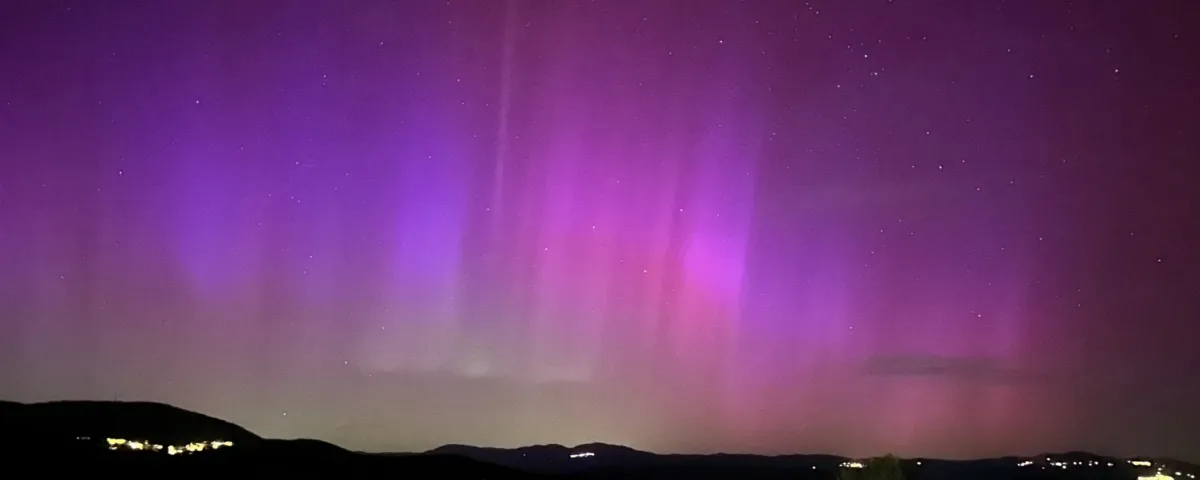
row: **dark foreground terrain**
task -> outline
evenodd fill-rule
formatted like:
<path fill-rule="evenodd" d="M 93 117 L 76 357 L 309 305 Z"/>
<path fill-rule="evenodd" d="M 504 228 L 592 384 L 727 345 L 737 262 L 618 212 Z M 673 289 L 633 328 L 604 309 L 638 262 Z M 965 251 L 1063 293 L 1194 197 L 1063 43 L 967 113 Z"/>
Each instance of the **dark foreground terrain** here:
<path fill-rule="evenodd" d="M 872 467 L 857 468 L 873 462 L 826 455 L 755 456 L 751 455 L 658 455 L 615 445 L 593 444 L 570 447 L 551 445 L 504 449 L 451 445 L 416 454 L 371 454 L 352 452 L 318 440 L 266 440 L 237 425 L 163 404 L 128 402 L 55 402 L 32 404 L 0 402 L 0 458 L 10 473 L 154 475 L 236 475 L 249 478 L 261 475 L 332 475 L 342 478 L 392 476 L 399 478 L 512 479 L 542 478 L 615 479 L 687 478 L 692 479 L 854 479 L 891 478 Z M 905 459 L 894 466 L 907 480 L 1072 479 L 1111 479 L 1130 480 L 1160 472 L 1179 480 L 1195 479 L 1200 467 L 1164 459 L 1118 459 L 1082 453 L 1067 453 L 1025 458 L 1012 457 L 971 461 Z"/>

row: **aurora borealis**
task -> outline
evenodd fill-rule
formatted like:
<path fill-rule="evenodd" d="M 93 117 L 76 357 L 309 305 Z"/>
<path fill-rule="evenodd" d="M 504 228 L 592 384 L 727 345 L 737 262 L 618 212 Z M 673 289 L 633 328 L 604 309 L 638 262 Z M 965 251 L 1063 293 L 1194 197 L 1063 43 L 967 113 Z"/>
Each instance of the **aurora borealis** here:
<path fill-rule="evenodd" d="M 819 452 L 963 457 L 1075 450 L 1200 458 L 1194 372 L 1199 370 L 1196 194 L 1199 115 L 1197 17 L 1183 2 L 872 0 L 834 2 L 685 0 L 235 1 L 120 2 L 4 2 L 0 20 L 0 398 L 24 401 L 83 398 L 163 401 L 237 422 L 262 435 L 318 438 L 370 451 L 411 451 L 453 442 L 492 446 L 603 441 L 663 452 Z"/>

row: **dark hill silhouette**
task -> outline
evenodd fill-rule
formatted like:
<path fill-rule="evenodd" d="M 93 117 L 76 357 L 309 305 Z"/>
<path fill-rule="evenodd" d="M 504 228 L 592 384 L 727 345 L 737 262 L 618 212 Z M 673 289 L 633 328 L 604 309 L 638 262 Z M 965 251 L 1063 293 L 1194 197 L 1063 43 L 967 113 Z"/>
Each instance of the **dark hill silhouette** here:
<path fill-rule="evenodd" d="M 50 402 L 25 404 L 10 402 L 0 403 L 0 427 L 7 431 L 20 431 L 32 436 L 67 438 L 89 437 L 102 440 L 106 437 L 145 440 L 163 444 L 180 445 L 192 442 L 206 442 L 218 440 L 230 441 L 236 444 L 254 444 L 262 441 L 260 437 L 235 424 L 165 404 L 148 402 L 87 401 L 54 401 Z"/>
<path fill-rule="evenodd" d="M 293 440 L 265 440 L 265 446 L 299 452 L 303 452 L 315 455 L 331 455 L 348 454 L 354 453 L 336 445 L 324 441 L 309 439 L 297 439 Z"/>
<path fill-rule="evenodd" d="M 382 474 L 419 478 L 466 478 L 509 479 L 543 478 L 608 479 L 672 478 L 765 480 L 770 479 L 847 479 L 843 463 L 852 460 L 832 455 L 800 455 L 766 456 L 742 454 L 688 455 L 660 455 L 617 445 L 592 443 L 569 447 L 561 445 L 539 445 L 510 449 L 449 445 L 419 454 L 365 454 L 317 440 L 278 440 L 262 438 L 232 423 L 167 405 L 155 403 L 70 401 L 28 404 L 0 401 L 0 454 L 9 470 L 32 468 L 44 475 L 64 474 L 213 475 L 265 476 L 296 475 L 375 478 Z M 1066 480 L 1131 480 L 1161 468 L 1179 480 L 1191 480 L 1200 475 L 1200 467 L 1172 460 L 1143 459 L 1154 463 L 1153 467 L 1134 465 L 1130 461 L 1082 452 L 961 461 L 911 458 L 900 462 L 906 480 L 1009 479 Z M 174 455 L 121 448 L 110 450 L 104 439 L 109 437 L 147 440 L 169 444 L 219 440 L 234 441 L 232 447 L 190 454 Z"/>
<path fill-rule="evenodd" d="M 457 455 L 528 471 L 593 479 L 620 478 L 692 478 L 796 479 L 800 478 L 823 479 L 842 478 L 845 470 L 842 465 L 855 459 L 829 455 L 791 455 L 771 456 L 744 454 L 720 454 L 700 455 L 678 454 L 660 455 L 620 446 L 601 444 L 587 444 L 574 447 L 558 445 L 537 445 L 510 449 L 448 445 L 429 451 Z M 1176 480 L 1191 480 L 1186 473 L 1200 477 L 1200 467 L 1172 460 L 1154 460 L 1154 469 L 1131 465 L 1127 460 L 1082 452 L 1044 454 L 1030 457 L 1007 457 L 971 460 L 907 459 L 900 462 L 907 480 L 954 480 L 964 478 L 982 480 L 1039 479 L 1134 480 L 1137 476 L 1151 473 L 1161 465 L 1171 472 L 1179 471 L 1186 474 Z M 595 455 L 572 458 L 571 455 L 585 452 Z M 1047 457 L 1054 463 L 1067 463 L 1067 468 L 1047 463 Z M 1021 467 L 1026 460 L 1034 464 Z"/>
<path fill-rule="evenodd" d="M 591 443 L 570 447 L 556 444 L 527 446 L 510 449 L 481 447 L 462 445 L 447 445 L 431 450 L 425 453 L 458 455 L 489 463 L 535 472 L 548 473 L 575 473 L 599 467 L 618 465 L 625 467 L 638 467 L 652 463 L 661 456 L 623 446 L 595 443 Z M 591 456 L 583 456 L 571 457 L 579 454 L 591 454 Z"/>
<path fill-rule="evenodd" d="M 416 473 L 461 478 L 520 479 L 537 477 L 528 473 L 459 456 L 439 454 L 381 455 L 353 452 L 323 441 L 306 439 L 292 440 L 264 439 L 235 424 L 165 404 L 145 402 L 65 401 L 26 404 L 0 400 L 0 456 L 9 470 L 34 468 L 42 474 L 112 473 L 213 475 L 272 476 L 283 474 L 375 477 L 380 473 Z M 109 449 L 108 438 L 148 441 L 165 445 L 184 445 L 194 442 L 231 441 L 230 447 L 190 454 L 170 455 L 163 452 L 137 451 L 126 448 Z"/>

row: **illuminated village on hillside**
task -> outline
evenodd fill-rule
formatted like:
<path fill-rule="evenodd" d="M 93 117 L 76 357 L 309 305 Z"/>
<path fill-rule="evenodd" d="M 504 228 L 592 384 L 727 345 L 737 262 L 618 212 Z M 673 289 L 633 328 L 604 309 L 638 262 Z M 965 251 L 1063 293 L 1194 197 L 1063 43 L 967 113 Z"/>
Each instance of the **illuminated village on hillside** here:
<path fill-rule="evenodd" d="M 193 442 L 183 445 L 178 446 L 174 445 L 164 445 L 142 440 L 131 440 L 119 438 L 107 438 L 106 442 L 110 450 L 119 450 L 123 449 L 135 451 L 164 452 L 170 455 L 187 454 L 214 450 L 233 446 L 233 442 L 227 441 Z"/>

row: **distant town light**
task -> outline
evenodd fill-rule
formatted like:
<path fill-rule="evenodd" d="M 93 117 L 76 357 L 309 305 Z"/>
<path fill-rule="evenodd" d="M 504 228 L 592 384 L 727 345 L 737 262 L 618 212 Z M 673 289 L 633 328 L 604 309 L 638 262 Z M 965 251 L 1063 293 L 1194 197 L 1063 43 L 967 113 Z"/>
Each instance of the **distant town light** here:
<path fill-rule="evenodd" d="M 109 446 L 110 450 L 117 450 L 123 448 L 138 451 L 150 451 L 159 452 L 165 449 L 169 455 L 173 455 L 206 451 L 233 446 L 233 442 L 220 440 L 205 442 L 194 442 L 180 446 L 158 444 L 146 441 L 137 441 L 118 438 L 107 438 L 106 442 Z"/>

